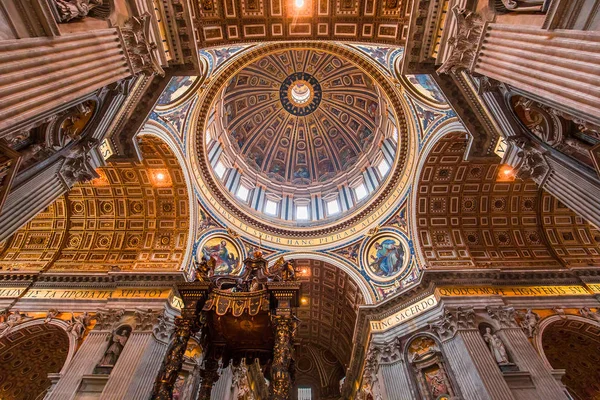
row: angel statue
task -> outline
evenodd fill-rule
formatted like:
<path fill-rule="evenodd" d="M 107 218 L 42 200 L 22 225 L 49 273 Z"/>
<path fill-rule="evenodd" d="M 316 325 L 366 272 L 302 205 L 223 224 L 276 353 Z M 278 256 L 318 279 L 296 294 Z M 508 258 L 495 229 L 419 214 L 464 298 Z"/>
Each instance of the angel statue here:
<path fill-rule="evenodd" d="M 6 310 L 3 314 L 5 318 L 4 321 L 0 322 L 0 337 L 4 336 L 4 335 L 9 333 L 14 327 L 28 320 L 33 319 L 24 313 L 22 313 L 16 309 L 14 312 L 7 313 Z"/>
<path fill-rule="evenodd" d="M 76 19 L 86 17 L 93 8 L 102 5 L 102 0 L 55 0 L 56 8 L 58 12 L 59 16 L 59 22 L 62 23 L 70 21 Z"/>
<path fill-rule="evenodd" d="M 195 274 L 196 281 L 206 281 L 209 277 L 213 275 L 216 264 L 214 258 L 208 258 L 203 254 L 200 261 L 196 258 L 194 258 Z"/>
<path fill-rule="evenodd" d="M 286 260 L 281 256 L 274 264 L 272 268 L 273 273 L 279 275 L 283 281 L 288 281 L 296 279 L 296 272 L 294 266 L 294 260 Z"/>
<path fill-rule="evenodd" d="M 538 314 L 529 309 L 528 308 L 526 313 L 519 312 L 518 316 L 522 318 L 520 325 L 527 334 L 529 338 L 533 337 L 536 331 L 540 318 Z"/>
<path fill-rule="evenodd" d="M 85 332 L 87 326 L 91 320 L 91 316 L 86 312 L 76 317 L 71 312 L 71 318 L 68 324 L 67 331 L 74 335 L 76 339 L 81 339 Z"/>

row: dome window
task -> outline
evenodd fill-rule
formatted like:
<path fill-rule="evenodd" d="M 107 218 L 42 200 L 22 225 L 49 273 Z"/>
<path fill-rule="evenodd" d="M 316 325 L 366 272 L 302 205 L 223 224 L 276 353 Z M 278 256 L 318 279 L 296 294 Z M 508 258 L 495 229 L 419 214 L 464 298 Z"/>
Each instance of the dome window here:
<path fill-rule="evenodd" d="M 226 169 L 222 162 L 220 161 L 218 161 L 215 166 L 214 169 L 215 172 L 217 176 L 221 179 L 222 179 L 226 171 Z"/>
<path fill-rule="evenodd" d="M 277 214 L 277 203 L 271 200 L 267 199 L 264 207 L 264 211 L 267 215 L 276 216 Z"/>
<path fill-rule="evenodd" d="M 367 197 L 368 193 L 364 183 L 361 183 L 360 185 L 355 188 L 354 187 L 354 191 L 357 201 L 360 201 L 366 197 Z"/>
<path fill-rule="evenodd" d="M 296 209 L 296 219 L 299 220 L 308 220 L 308 207 L 306 206 L 297 206 Z"/>
<path fill-rule="evenodd" d="M 339 203 L 337 200 L 327 201 L 327 213 L 330 215 L 334 215 L 340 212 L 340 208 Z"/>
<path fill-rule="evenodd" d="M 388 163 L 384 158 L 379 164 L 377 167 L 380 174 L 382 178 L 386 176 L 388 173 L 390 169 L 390 167 Z"/>
<path fill-rule="evenodd" d="M 247 187 L 242 184 L 240 184 L 236 192 L 236 197 L 241 200 L 245 202 L 248 200 L 249 192 L 250 191 Z"/>

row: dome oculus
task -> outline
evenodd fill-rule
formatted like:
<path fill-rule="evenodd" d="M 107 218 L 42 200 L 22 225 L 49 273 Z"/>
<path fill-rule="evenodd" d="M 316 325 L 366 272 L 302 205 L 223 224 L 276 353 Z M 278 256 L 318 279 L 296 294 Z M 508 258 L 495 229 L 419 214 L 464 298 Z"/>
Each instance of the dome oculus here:
<path fill-rule="evenodd" d="M 297 72 L 288 76 L 281 85 L 279 93 L 281 102 L 285 110 L 291 114 L 297 116 L 305 116 L 314 112 L 318 107 L 322 98 L 322 93 L 320 84 L 316 78 L 308 73 L 301 72 Z"/>

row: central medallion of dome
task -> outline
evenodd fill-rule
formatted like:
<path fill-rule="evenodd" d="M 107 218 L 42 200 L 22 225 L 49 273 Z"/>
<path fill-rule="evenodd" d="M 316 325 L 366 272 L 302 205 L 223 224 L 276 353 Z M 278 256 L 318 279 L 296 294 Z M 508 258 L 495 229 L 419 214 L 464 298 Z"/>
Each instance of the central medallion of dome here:
<path fill-rule="evenodd" d="M 288 76 L 281 85 L 280 90 L 280 100 L 284 109 L 294 116 L 305 116 L 314 112 L 318 107 L 321 101 L 322 95 L 321 86 L 315 77 L 307 73 L 296 72 Z"/>

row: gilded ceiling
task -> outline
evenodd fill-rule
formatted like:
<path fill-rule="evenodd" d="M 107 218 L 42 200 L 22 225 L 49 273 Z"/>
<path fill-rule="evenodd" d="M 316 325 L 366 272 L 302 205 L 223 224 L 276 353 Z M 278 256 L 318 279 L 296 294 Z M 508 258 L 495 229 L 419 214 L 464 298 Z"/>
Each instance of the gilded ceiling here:
<path fill-rule="evenodd" d="M 425 162 L 419 180 L 418 192 L 416 196 L 416 227 L 422 253 L 429 267 L 444 268 L 482 267 L 509 268 L 538 267 L 542 268 L 594 264 L 600 262 L 600 231 L 545 192 L 540 192 L 536 183 L 530 180 L 516 179 L 499 164 L 463 160 L 468 141 L 463 133 L 453 133 L 445 136 L 434 145 Z"/>
<path fill-rule="evenodd" d="M 296 264 L 302 284 L 301 291 L 303 299 L 297 315 L 301 322 L 298 328 L 297 336 L 302 343 L 310 344 L 327 349 L 332 353 L 343 366 L 347 366 L 350 360 L 352 345 L 352 339 L 359 305 L 364 304 L 364 299 L 356 283 L 342 270 L 328 263 L 316 260 L 296 259 Z"/>
<path fill-rule="evenodd" d="M 379 43 L 396 44 L 404 42 L 407 34 L 410 2 L 405 0 L 388 0 L 379 2 L 372 0 L 361 1 L 357 0 L 201 0 L 194 4 L 197 30 L 199 39 L 199 48 L 243 41 L 286 40 L 320 39 L 329 40 L 348 40 L 375 41 Z"/>
<path fill-rule="evenodd" d="M 175 156 L 164 142 L 145 135 L 139 139 L 142 162 L 115 162 L 99 169 L 100 178 L 87 183 L 78 184 L 67 194 L 61 197 L 14 234 L 0 244 L 0 269 L 13 271 L 70 270 L 116 271 L 125 270 L 179 270 L 186 250 L 189 231 L 189 198 L 182 171 Z"/>
<path fill-rule="evenodd" d="M 269 181 L 287 186 L 289 191 L 295 187 L 326 183 L 335 180 L 339 183 L 350 179 L 362 171 L 355 166 L 376 153 L 385 133 L 380 130 L 383 115 L 387 112 L 386 105 L 373 81 L 354 64 L 334 55 L 322 52 L 297 50 L 281 52 L 259 59 L 242 70 L 230 81 L 223 93 L 224 128 L 227 133 L 225 149 L 232 149 L 237 162 Z M 306 103 L 298 104 L 293 97 L 306 94 Z"/>
<path fill-rule="evenodd" d="M 35 400 L 41 398 L 51 384 L 48 374 L 60 372 L 66 360 L 69 349 L 69 339 L 66 332 L 62 329 L 52 325 L 39 324 L 17 330 L 0 340 L 0 386 L 0 399 L 7 400 Z"/>

